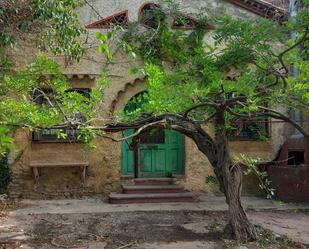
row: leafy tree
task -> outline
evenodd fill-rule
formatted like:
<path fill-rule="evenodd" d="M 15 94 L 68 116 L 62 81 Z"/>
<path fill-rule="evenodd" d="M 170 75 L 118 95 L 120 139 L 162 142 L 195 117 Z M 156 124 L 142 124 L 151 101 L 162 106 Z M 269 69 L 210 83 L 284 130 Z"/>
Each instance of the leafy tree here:
<path fill-rule="evenodd" d="M 143 129 L 158 128 L 165 128 L 172 129 L 184 134 L 195 142 L 200 151 L 205 154 L 213 167 L 221 189 L 226 197 L 226 201 L 229 206 L 230 225 L 237 240 L 251 240 L 257 237 L 254 227 L 249 221 L 243 209 L 240 199 L 242 178 L 242 172 L 240 164 L 232 160 L 229 147 L 229 138 L 239 119 L 258 120 L 271 118 L 285 121 L 300 131 L 305 137 L 309 135 L 303 127 L 289 116 L 289 111 L 300 108 L 307 114 L 309 110 L 309 63 L 308 59 L 309 43 L 309 10 L 304 6 L 295 19 L 290 20 L 283 24 L 265 19 L 250 21 L 225 17 L 214 32 L 214 44 L 204 38 L 208 31 L 207 18 L 201 17 L 193 32 L 171 31 L 163 20 L 161 12 L 157 25 L 153 25 L 144 32 L 138 32 L 138 25 L 119 37 L 118 41 L 128 53 L 141 57 L 145 62 L 145 68 L 132 70 L 135 72 L 143 72 L 147 75 L 148 87 L 147 104 L 134 112 L 126 115 L 125 122 L 110 124 L 109 128 L 117 128 L 140 127 L 135 134 L 140 133 Z M 216 131 L 214 135 L 205 131 L 204 126 L 212 123 Z M 291 65 L 297 68 L 299 72 L 297 76 L 292 76 L 290 70 Z M 295 38 L 290 39 L 291 31 L 297 34 Z M 285 111 L 277 111 L 278 107 L 283 107 Z M 226 76 L 233 74 L 232 80 Z"/>
<path fill-rule="evenodd" d="M 112 61 L 114 52 L 109 45 L 114 41 L 134 58 L 138 56 L 144 60 L 145 68 L 134 68 L 131 72 L 146 73 L 148 81 L 147 103 L 135 112 L 114 117 L 113 121 L 100 118 L 96 105 L 103 100 L 103 91 L 108 85 L 108 71 L 104 73 L 88 99 L 76 94 L 70 93 L 68 84 L 55 63 L 43 56 L 23 70 L 19 70 L 13 75 L 6 75 L 0 89 L 1 96 L 0 103 L 0 137 L 1 149 L 6 148 L 11 141 L 12 132 L 17 128 L 39 129 L 55 127 L 60 129 L 69 128 L 82 130 L 80 138 L 92 146 L 91 142 L 95 136 L 106 136 L 105 131 L 116 132 L 131 128 L 137 129 L 133 136 L 147 129 L 164 128 L 176 130 L 191 138 L 196 144 L 199 150 L 206 156 L 213 167 L 221 189 L 229 206 L 230 225 L 237 240 L 249 240 L 256 239 L 256 232 L 243 210 L 240 199 L 241 187 L 241 166 L 231 159 L 228 141 L 237 120 L 243 118 L 254 120 L 264 118 L 272 118 L 285 121 L 297 128 L 304 136 L 309 137 L 305 129 L 289 117 L 288 110 L 301 107 L 307 113 L 309 109 L 309 65 L 307 60 L 309 43 L 309 9 L 303 8 L 294 21 L 289 21 L 284 25 L 263 19 L 255 21 L 247 21 L 225 17 L 214 32 L 214 44 L 203 38 L 208 31 L 207 18 L 202 16 L 192 32 L 171 31 L 166 24 L 163 12 L 159 10 L 160 18 L 154 19 L 157 23 L 139 33 L 140 25 L 134 25 L 126 32 L 116 27 L 116 32 L 105 34 L 96 34 L 101 44 L 99 50 L 106 54 L 107 60 Z M 35 104 L 31 91 L 38 91 L 46 100 L 46 105 L 39 106 Z M 299 72 L 297 76 L 291 77 L 289 69 L 290 65 L 297 67 Z M 216 134 L 210 134 L 203 128 L 209 124 L 213 124 Z M 85 121 L 76 120 L 73 115 L 78 112 L 86 116 Z M 290 31 L 295 31 L 298 35 L 293 39 L 289 39 Z M 277 111 L 277 106 L 286 107 L 285 111 Z M 53 90 L 50 94 L 43 91 L 46 87 Z M 232 73 L 233 79 L 226 77 Z"/>

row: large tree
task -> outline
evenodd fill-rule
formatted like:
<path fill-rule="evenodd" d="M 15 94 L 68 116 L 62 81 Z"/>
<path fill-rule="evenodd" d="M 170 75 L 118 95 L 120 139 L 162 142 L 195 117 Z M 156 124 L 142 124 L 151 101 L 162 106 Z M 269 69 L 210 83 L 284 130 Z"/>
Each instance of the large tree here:
<path fill-rule="evenodd" d="M 243 210 L 240 199 L 242 178 L 241 166 L 231 158 L 228 140 L 240 118 L 255 121 L 277 119 L 291 124 L 308 138 L 305 128 L 288 116 L 290 109 L 300 108 L 306 112 L 309 110 L 309 65 L 308 59 L 309 35 L 309 10 L 305 8 L 297 14 L 296 21 L 288 21 L 283 24 L 263 19 L 252 21 L 248 21 L 226 17 L 219 22 L 213 34 L 214 42 L 210 42 L 205 38 L 209 27 L 207 18 L 201 17 L 192 32 L 176 31 L 170 30 L 165 22 L 166 14 L 160 8 L 148 28 L 140 32 L 140 25 L 134 25 L 125 32 L 122 30 L 107 34 L 98 33 L 97 38 L 101 41 L 100 51 L 105 53 L 112 66 L 113 51 L 108 46 L 114 41 L 133 57 L 139 56 L 145 63 L 145 68 L 133 68 L 132 72 L 147 74 L 148 91 L 143 100 L 145 104 L 134 112 L 114 116 L 112 121 L 100 117 L 96 105 L 104 99 L 102 93 L 107 85 L 108 72 L 106 70 L 88 99 L 77 93 L 68 91 L 70 87 L 55 63 L 42 56 L 34 63 L 12 75 L 6 75 L 1 86 L 0 139 L 2 147 L 6 145 L 14 129 L 24 127 L 29 129 L 58 128 L 69 128 L 82 130 L 79 137 L 89 144 L 97 136 L 107 136 L 105 132 L 116 132 L 131 128 L 136 129 L 135 136 L 148 129 L 159 128 L 173 129 L 191 138 L 203 154 L 207 157 L 213 168 L 229 207 L 230 225 L 237 240 L 249 240 L 256 239 L 256 232 Z M 33 96 L 29 96 L 29 91 L 33 91 L 47 99 L 46 104 L 41 106 L 36 105 Z M 289 66 L 298 67 L 299 75 L 291 77 Z M 210 124 L 214 127 L 214 133 L 210 134 L 203 128 Z M 76 112 L 82 113 L 87 121 L 76 119 Z M 291 31 L 296 32 L 296 37 L 289 39 Z M 45 88 L 53 89 L 48 93 L 44 92 Z"/>
<path fill-rule="evenodd" d="M 297 120 L 293 120 L 290 116 L 290 111 L 294 109 L 301 109 L 307 114 L 309 110 L 309 63 L 307 59 L 309 51 L 309 15 L 307 7 L 298 13 L 296 18 L 283 23 L 263 19 L 255 21 L 247 21 L 225 17 L 217 27 L 213 35 L 214 41 L 206 40 L 209 25 L 205 17 L 200 19 L 192 32 L 173 31 L 169 29 L 165 23 L 165 13 L 160 9 L 148 28 L 146 32 L 138 32 L 136 27 L 122 35 L 125 49 L 130 53 L 136 54 L 145 61 L 145 69 L 136 68 L 132 71 L 143 72 L 147 75 L 148 87 L 148 94 L 144 96 L 143 103 L 147 98 L 147 103 L 141 108 L 125 116 L 134 120 L 129 122 L 110 124 L 111 129 L 142 127 L 137 130 L 136 135 L 144 129 L 159 128 L 172 129 L 184 134 L 192 139 L 203 154 L 207 157 L 213 168 L 229 207 L 230 225 L 237 240 L 250 240 L 256 238 L 256 232 L 253 226 L 249 221 L 242 207 L 240 199 L 242 180 L 242 172 L 240 164 L 235 162 L 231 157 L 228 140 L 230 136 L 237 127 L 238 120 L 243 119 L 254 122 L 269 122 L 274 119 L 283 121 L 292 125 L 305 137 L 309 135 Z M 214 135 L 207 133 L 204 127 L 210 124 L 214 126 Z M 297 75 L 291 75 L 290 70 L 291 65 L 299 70 Z M 290 38 L 291 33 L 295 33 L 296 37 Z"/>

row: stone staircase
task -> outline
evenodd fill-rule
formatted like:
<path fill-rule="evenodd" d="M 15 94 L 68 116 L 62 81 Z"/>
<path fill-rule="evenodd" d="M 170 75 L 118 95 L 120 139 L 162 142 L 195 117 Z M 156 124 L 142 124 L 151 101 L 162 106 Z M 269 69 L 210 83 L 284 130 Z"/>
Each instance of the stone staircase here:
<path fill-rule="evenodd" d="M 110 204 L 119 204 L 142 203 L 155 203 L 178 202 L 198 202 L 197 197 L 193 193 L 185 191 L 183 187 L 174 183 L 174 178 L 137 178 L 133 180 L 135 185 L 122 185 L 122 193 L 111 193 L 109 197 Z"/>

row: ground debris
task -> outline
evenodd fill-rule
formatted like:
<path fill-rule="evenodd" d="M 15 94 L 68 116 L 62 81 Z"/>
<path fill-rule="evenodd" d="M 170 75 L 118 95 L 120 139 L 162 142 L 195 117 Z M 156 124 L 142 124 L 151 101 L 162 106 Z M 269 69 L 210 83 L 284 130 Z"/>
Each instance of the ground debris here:
<path fill-rule="evenodd" d="M 136 240 L 135 242 L 132 242 L 122 246 L 115 248 L 118 249 L 122 249 L 132 247 L 133 245 L 137 245 L 137 244 Z"/>
<path fill-rule="evenodd" d="M 88 244 L 90 240 L 91 241 L 95 241 L 97 242 L 106 240 L 106 236 L 102 235 L 93 234 L 87 233 L 70 233 L 68 234 L 63 234 L 52 239 L 51 239 L 50 243 L 54 246 L 58 248 L 75 249 L 85 249 L 87 248 L 86 244 Z"/>
<path fill-rule="evenodd" d="M 94 213 L 76 213 L 58 214 L 48 213 L 31 215 L 27 214 L 14 214 L 0 223 L 3 227 L 3 239 L 8 241 L 6 233 L 18 236 L 19 240 L 30 248 L 41 249 L 161 249 L 196 249 L 200 248 L 207 249 L 232 249 L 240 247 L 237 243 L 224 233 L 224 228 L 228 221 L 228 216 L 226 212 L 218 211 L 189 211 L 153 211 L 149 212 L 145 211 L 133 211 L 128 212 Z M 283 235 L 278 236 L 277 233 L 272 233 L 260 225 L 257 232 L 261 235 L 259 241 L 243 244 L 249 249 L 286 249 L 307 248 L 306 245 L 296 244 L 292 239 L 284 238 Z M 308 213 L 290 214 L 286 212 L 280 214 L 276 213 L 278 220 L 281 216 L 289 218 L 284 224 L 291 223 L 292 218 L 299 223 L 309 218 Z M 18 249 L 23 247 L 14 246 L 16 247 L 0 247 L 0 249 Z M 253 213 L 249 213 L 249 216 L 256 218 L 261 214 Z M 306 230 L 302 230 L 302 234 L 306 234 Z M 303 225 L 299 228 L 308 228 Z"/>
<path fill-rule="evenodd" d="M 20 243 L 17 241 L 0 241 L 0 249 L 16 249 L 20 248 Z"/>
<path fill-rule="evenodd" d="M 16 210 L 22 208 L 28 207 L 29 205 L 22 204 L 21 202 L 16 201 L 6 198 L 0 197 L 0 221 L 8 217 L 8 213 L 11 211 Z"/>

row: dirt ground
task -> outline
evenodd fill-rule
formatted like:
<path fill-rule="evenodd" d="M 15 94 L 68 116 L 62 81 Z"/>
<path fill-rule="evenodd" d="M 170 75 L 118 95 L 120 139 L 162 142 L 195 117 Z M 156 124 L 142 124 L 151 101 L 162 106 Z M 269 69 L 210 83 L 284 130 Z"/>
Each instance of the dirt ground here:
<path fill-rule="evenodd" d="M 272 232 L 259 226 L 257 226 L 260 237 L 259 242 L 238 245 L 231 239 L 229 234 L 222 232 L 228 219 L 225 211 L 137 211 L 131 212 L 54 214 L 48 213 L 32 213 L 3 217 L 0 221 L 0 240 L 2 245 L 1 249 L 13 249 L 17 248 L 34 249 L 55 249 L 59 248 L 86 249 L 197 249 L 231 249 L 235 248 L 246 249 L 266 248 L 270 249 L 299 248 L 309 248 L 309 246 L 302 243 L 295 243 L 290 238 L 280 235 L 280 231 Z M 276 223 L 282 218 L 290 219 L 294 221 L 285 225 L 292 229 L 297 225 L 297 221 L 301 220 L 304 224 L 300 227 L 306 232 L 309 224 L 309 213 L 303 212 L 280 211 L 275 213 L 271 211 L 263 212 L 250 211 L 249 215 L 256 224 L 260 224 L 264 227 L 265 221 Z"/>

